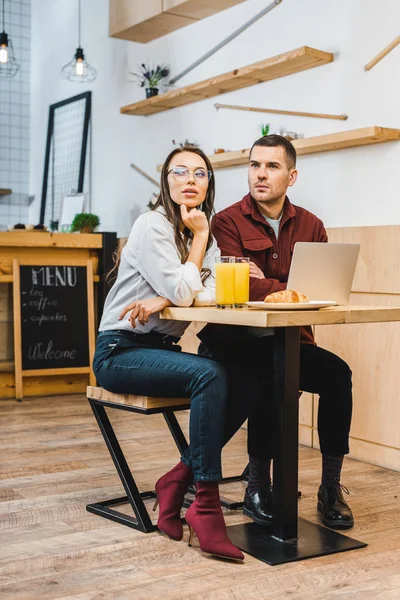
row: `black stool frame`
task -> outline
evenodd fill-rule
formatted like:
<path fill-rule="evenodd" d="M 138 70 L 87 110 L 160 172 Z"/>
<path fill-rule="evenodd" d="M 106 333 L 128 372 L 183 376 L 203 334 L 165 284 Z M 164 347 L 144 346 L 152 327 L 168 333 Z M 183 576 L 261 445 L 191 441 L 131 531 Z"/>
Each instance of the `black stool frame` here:
<path fill-rule="evenodd" d="M 126 493 L 124 497 L 94 503 L 86 506 L 87 511 L 133 528 L 145 533 L 149 533 L 157 530 L 157 526 L 153 524 L 143 500 L 157 497 L 155 491 L 140 492 L 137 486 L 107 414 L 105 408 L 113 408 L 146 415 L 162 413 L 181 456 L 189 446 L 174 413 L 177 411 L 190 409 L 190 403 L 175 406 L 152 408 L 148 409 L 90 398 L 88 398 L 91 407 L 115 466 Z M 129 502 L 136 517 L 130 516 L 111 508 Z M 221 505 L 225 508 L 234 510 L 243 507 L 243 502 L 231 502 L 221 496 Z M 247 480 L 248 466 L 241 475 L 225 478 L 219 483 L 226 483 Z M 186 498 L 182 506 L 187 507 L 193 502 L 193 498 Z M 190 486 L 187 493 L 194 494 L 195 490 L 194 486 Z"/>

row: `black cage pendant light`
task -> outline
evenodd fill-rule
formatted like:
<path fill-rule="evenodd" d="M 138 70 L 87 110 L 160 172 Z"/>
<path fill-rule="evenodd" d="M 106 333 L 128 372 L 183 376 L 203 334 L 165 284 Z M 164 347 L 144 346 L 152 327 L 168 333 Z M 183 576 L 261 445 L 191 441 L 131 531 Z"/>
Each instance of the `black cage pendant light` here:
<path fill-rule="evenodd" d="M 78 19 L 78 47 L 74 56 L 74 58 L 61 69 L 61 76 L 64 78 L 74 82 L 91 82 L 95 80 L 97 76 L 97 72 L 95 68 L 90 65 L 85 59 L 83 51 L 81 47 L 81 0 L 79 0 L 78 3 L 79 12 Z"/>
<path fill-rule="evenodd" d="M 4 8 L 5 0 L 2 0 L 2 24 L 3 30 L 0 34 L 0 77 L 14 77 L 18 70 L 19 70 L 20 66 L 15 57 L 13 48 L 12 43 L 5 30 Z"/>

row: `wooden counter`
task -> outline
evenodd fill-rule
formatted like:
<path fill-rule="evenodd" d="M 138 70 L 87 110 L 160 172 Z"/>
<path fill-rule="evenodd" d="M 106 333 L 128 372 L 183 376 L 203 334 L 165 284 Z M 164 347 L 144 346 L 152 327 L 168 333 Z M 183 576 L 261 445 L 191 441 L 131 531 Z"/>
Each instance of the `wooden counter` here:
<path fill-rule="evenodd" d="M 92 260 L 95 285 L 95 302 L 98 307 L 102 306 L 107 288 L 104 276 L 112 265 L 112 254 L 116 245 L 116 233 L 79 234 L 71 233 L 54 233 L 34 231 L 13 231 L 11 232 L 0 232 L 0 398 L 9 398 L 15 396 L 13 329 L 13 311 L 12 296 L 13 286 L 12 263 L 13 259 L 25 260 L 46 261 L 50 259 L 64 260 Z M 57 375 L 42 377 L 29 377 L 24 380 L 24 396 L 48 395 L 78 393 L 84 393 L 89 381 L 88 375 Z"/>

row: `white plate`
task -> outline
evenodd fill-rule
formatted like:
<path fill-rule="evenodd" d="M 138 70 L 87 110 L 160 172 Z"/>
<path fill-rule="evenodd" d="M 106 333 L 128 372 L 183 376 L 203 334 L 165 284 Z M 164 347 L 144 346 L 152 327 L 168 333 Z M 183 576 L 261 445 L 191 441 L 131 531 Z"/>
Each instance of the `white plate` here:
<path fill-rule="evenodd" d="M 322 308 L 332 306 L 338 304 L 334 301 L 312 301 L 305 303 L 266 303 L 262 301 L 253 301 L 245 303 L 251 308 L 262 310 L 309 310 Z"/>

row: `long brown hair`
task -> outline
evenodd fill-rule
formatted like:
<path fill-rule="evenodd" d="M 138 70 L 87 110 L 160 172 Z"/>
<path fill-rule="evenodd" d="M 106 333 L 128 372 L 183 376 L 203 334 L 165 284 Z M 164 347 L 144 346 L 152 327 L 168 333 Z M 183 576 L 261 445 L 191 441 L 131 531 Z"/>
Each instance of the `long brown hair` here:
<path fill-rule="evenodd" d="M 205 199 L 202 205 L 202 209 L 209 224 L 214 211 L 215 189 L 215 183 L 214 172 L 210 160 L 200 148 L 190 145 L 185 145 L 171 151 L 164 162 L 161 173 L 161 178 L 160 193 L 152 210 L 162 207 L 168 220 L 172 225 L 174 230 L 174 239 L 182 264 L 186 262 L 189 254 L 189 242 L 193 237 L 193 233 L 186 226 L 182 233 L 180 227 L 182 222 L 181 217 L 180 206 L 171 199 L 168 180 L 169 166 L 173 157 L 182 152 L 190 152 L 196 154 L 202 158 L 211 174 Z M 115 276 L 120 263 L 121 254 L 126 242 L 119 245 L 114 256 L 115 265 L 106 277 L 109 279 Z M 202 269 L 202 277 L 203 283 L 210 273 L 210 269 Z M 213 237 L 210 229 L 206 250 L 208 250 L 212 244 Z"/>

